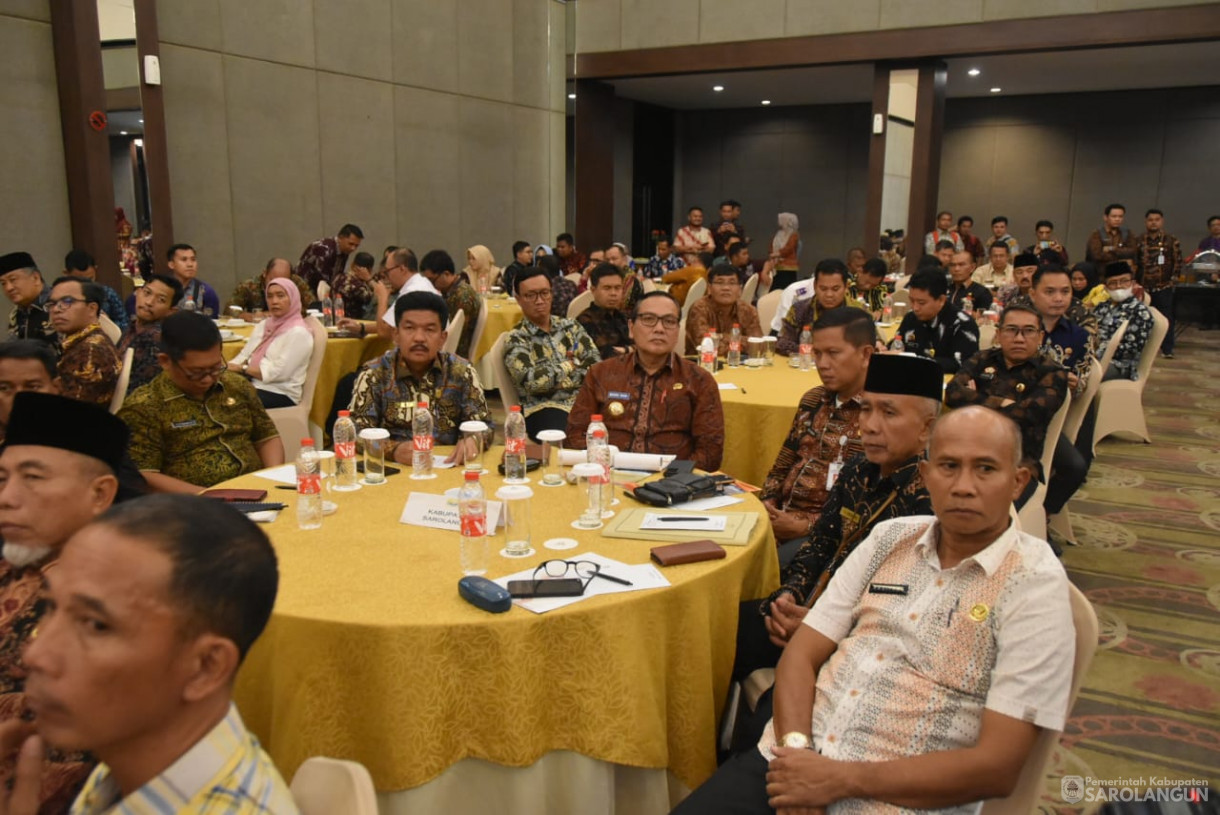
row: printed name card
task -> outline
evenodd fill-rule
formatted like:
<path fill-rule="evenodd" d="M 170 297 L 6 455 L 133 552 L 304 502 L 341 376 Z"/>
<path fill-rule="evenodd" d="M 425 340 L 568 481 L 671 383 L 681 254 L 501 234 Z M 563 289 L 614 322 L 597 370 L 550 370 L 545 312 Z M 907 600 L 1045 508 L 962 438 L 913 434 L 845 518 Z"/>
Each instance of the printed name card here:
<path fill-rule="evenodd" d="M 400 523 L 452 531 L 460 533 L 460 518 L 459 505 L 455 500 L 452 504 L 447 496 L 418 492 L 411 492 L 400 517 Z M 486 504 L 487 526 L 489 533 L 496 528 L 499 521 L 501 502 L 488 500 Z"/>

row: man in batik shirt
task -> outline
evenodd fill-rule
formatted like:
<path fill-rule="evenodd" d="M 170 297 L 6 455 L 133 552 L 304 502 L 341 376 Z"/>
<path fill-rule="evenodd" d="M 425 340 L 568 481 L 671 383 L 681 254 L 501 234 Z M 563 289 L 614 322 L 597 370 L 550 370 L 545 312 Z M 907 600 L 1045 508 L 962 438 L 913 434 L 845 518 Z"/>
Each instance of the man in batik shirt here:
<path fill-rule="evenodd" d="M 110 404 L 122 366 L 122 362 L 114 345 L 101 329 L 98 322 L 103 294 L 97 285 L 81 278 L 62 277 L 54 282 L 48 303 L 52 324 L 60 337 L 61 354 L 57 365 L 62 395 L 106 407 Z"/>
<path fill-rule="evenodd" d="M 669 240 L 664 237 L 656 241 L 656 252 L 650 259 L 644 271 L 645 278 L 660 279 L 667 273 L 681 269 L 687 265 L 684 259 L 672 251 Z"/>
<path fill-rule="evenodd" d="M 1146 232 L 1137 239 L 1136 268 L 1136 279 L 1150 295 L 1150 305 L 1162 313 L 1169 320 L 1169 327 L 1161 346 L 1162 355 L 1169 360 L 1174 357 L 1175 324 L 1174 313 L 1174 289 L 1182 263 L 1182 253 L 1178 239 L 1164 231 L 1164 215 L 1160 209 L 1149 209 L 1145 217 Z"/>
<path fill-rule="evenodd" d="M 467 360 L 471 359 L 473 337 L 482 305 L 482 300 L 471 284 L 456 272 L 453 258 L 445 250 L 431 250 L 420 260 L 420 273 L 430 281 L 442 295 L 451 318 L 461 311 L 464 315 L 460 338 L 456 348 L 456 355 Z"/>
<path fill-rule="evenodd" d="M 319 283 L 325 281 L 329 284 L 344 271 L 350 254 L 358 249 L 364 236 L 362 230 L 354 224 L 345 224 L 339 231 L 337 236 L 316 240 L 306 247 L 297 265 L 297 270 L 315 294 Z"/>
<path fill-rule="evenodd" d="M 430 292 L 418 291 L 401 295 L 393 305 L 396 319 L 395 347 L 362 368 L 357 378 L 350 407 L 351 417 L 358 431 L 371 428 L 383 428 L 391 434 L 385 450 L 387 457 L 401 464 L 412 464 L 414 413 L 419 402 L 427 400 L 433 420 L 433 439 L 439 445 L 457 445 L 449 460 L 460 463 L 473 451 L 464 444 L 458 444 L 461 424 L 467 421 L 483 421 L 489 426 L 483 442 L 489 443 L 493 435 L 491 416 L 476 371 L 470 363 L 453 354 L 441 350 L 447 337 L 448 310 L 441 296 Z"/>
<path fill-rule="evenodd" d="M 619 269 L 604 262 L 591 272 L 591 290 L 594 302 L 576 318 L 596 345 L 603 360 L 626 353 L 632 342 L 628 318 L 620 308 L 623 295 L 623 274 Z"/>
<path fill-rule="evenodd" d="M 14 306 L 9 314 L 8 335 L 9 339 L 34 339 L 54 345 L 56 341 L 55 330 L 51 324 L 46 302 L 50 295 L 50 288 L 45 283 L 32 257 L 26 252 L 13 252 L 0 257 L 0 285 Z"/>
<path fill-rule="evenodd" d="M 165 275 L 153 275 L 136 293 L 136 315 L 121 338 L 117 350 L 121 359 L 128 349 L 133 349 L 133 358 L 127 391 L 128 395 L 151 381 L 162 372 L 159 360 L 162 322 L 176 307 L 182 296 L 182 286 L 175 278 Z"/>
<path fill-rule="evenodd" d="M 341 297 L 343 302 L 344 316 L 359 320 L 370 320 L 375 319 L 376 294 L 373 285 L 373 269 L 375 262 L 373 256 L 366 252 L 358 252 L 353 258 L 349 269 L 335 277 L 331 282 L 332 291 L 331 296 L 335 301 L 336 310 L 338 306 L 337 298 Z"/>

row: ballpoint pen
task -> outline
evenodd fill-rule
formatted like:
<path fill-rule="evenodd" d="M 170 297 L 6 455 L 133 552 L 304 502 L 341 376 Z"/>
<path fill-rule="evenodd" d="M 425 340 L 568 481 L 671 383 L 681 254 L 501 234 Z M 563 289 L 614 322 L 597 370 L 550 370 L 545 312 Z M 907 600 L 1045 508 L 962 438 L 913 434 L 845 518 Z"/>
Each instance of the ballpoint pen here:
<path fill-rule="evenodd" d="M 598 571 L 595 576 L 600 577 L 625 586 L 634 586 L 631 582 L 621 578 L 610 575 L 600 571 Z"/>

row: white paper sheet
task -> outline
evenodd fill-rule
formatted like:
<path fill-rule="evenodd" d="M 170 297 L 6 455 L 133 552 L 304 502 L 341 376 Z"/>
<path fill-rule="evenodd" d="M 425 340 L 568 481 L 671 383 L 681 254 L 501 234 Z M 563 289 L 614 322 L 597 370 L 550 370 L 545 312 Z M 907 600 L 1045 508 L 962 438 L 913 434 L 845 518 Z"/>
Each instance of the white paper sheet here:
<path fill-rule="evenodd" d="M 734 383 L 723 382 L 718 384 L 718 389 L 722 391 L 730 390 L 734 390 L 738 389 L 738 385 Z"/>
<path fill-rule="evenodd" d="M 597 577 L 592 579 L 581 597 L 514 599 L 513 604 L 535 613 L 543 613 L 579 602 L 593 596 L 667 587 L 671 584 L 651 562 L 637 565 L 630 565 L 593 553 L 574 555 L 570 560 L 588 560 L 598 563 L 604 572 L 631 582 L 631 587 Z M 505 588 L 511 580 L 532 580 L 536 565 L 520 572 L 500 578 L 493 581 Z"/>
<path fill-rule="evenodd" d="M 295 463 L 291 463 L 259 471 L 253 474 L 259 477 L 287 485 L 296 486 L 296 474 Z"/>
<path fill-rule="evenodd" d="M 451 503 L 447 496 L 420 492 L 411 492 L 400 516 L 400 523 L 459 532 L 460 528 L 460 511 L 458 503 Z M 496 529 L 500 514 L 501 502 L 488 500 L 486 504 L 486 516 L 489 533 Z"/>
<path fill-rule="evenodd" d="M 723 516 L 690 516 L 648 512 L 640 525 L 640 529 L 672 531 L 676 530 L 691 531 L 711 531 L 720 532 L 725 530 L 727 526 L 727 518 Z"/>
<path fill-rule="evenodd" d="M 721 495 L 693 500 L 685 503 L 672 505 L 672 508 L 685 511 L 701 512 L 733 505 L 743 503 L 743 499 L 727 495 Z"/>
<path fill-rule="evenodd" d="M 677 456 L 670 455 L 624 452 L 616 452 L 614 456 L 614 469 L 618 469 L 648 472 L 659 472 L 664 470 Z M 565 449 L 559 451 L 559 463 L 564 466 L 570 466 L 587 461 L 587 453 L 583 450 L 573 450 Z"/>

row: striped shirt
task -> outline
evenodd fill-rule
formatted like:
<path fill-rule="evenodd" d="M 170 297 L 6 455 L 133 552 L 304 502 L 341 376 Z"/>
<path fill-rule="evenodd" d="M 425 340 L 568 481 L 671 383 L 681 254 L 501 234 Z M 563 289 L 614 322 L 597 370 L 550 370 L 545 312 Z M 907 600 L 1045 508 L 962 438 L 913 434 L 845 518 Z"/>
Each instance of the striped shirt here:
<path fill-rule="evenodd" d="M 228 715 L 203 738 L 160 774 L 124 798 L 108 766 L 101 764 L 91 774 L 71 810 L 71 815 L 171 815 L 175 813 L 190 813 L 194 815 L 257 815 L 262 812 L 277 815 L 296 815 L 299 811 L 283 779 L 254 736 L 247 731 L 235 707 L 230 705 Z"/>

